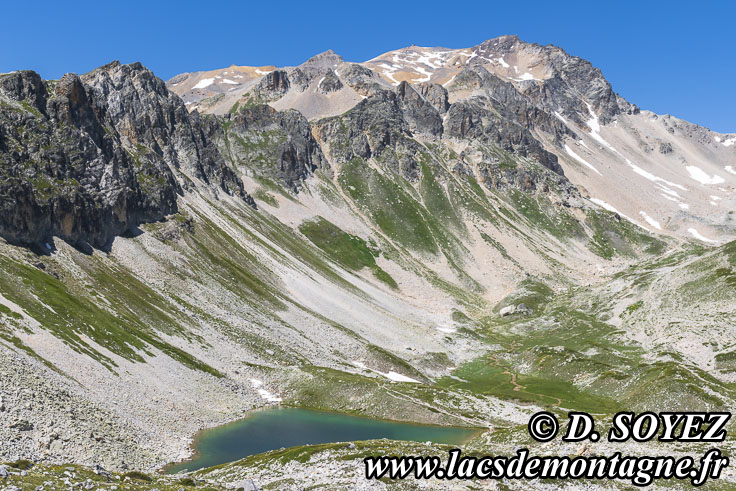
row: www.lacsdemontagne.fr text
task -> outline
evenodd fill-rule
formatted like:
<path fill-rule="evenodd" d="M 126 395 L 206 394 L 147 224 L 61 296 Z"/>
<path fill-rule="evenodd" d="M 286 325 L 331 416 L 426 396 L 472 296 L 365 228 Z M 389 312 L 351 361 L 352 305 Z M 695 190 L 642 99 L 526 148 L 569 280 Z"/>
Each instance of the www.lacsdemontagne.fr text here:
<path fill-rule="evenodd" d="M 450 450 L 446 464 L 437 456 L 377 456 L 364 458 L 365 474 L 367 479 L 404 479 L 412 477 L 419 479 L 433 478 L 450 480 L 489 479 L 568 479 L 621 480 L 628 481 L 637 486 L 646 486 L 659 479 L 689 480 L 693 486 L 700 486 L 710 479 L 717 479 L 728 464 L 728 458 L 722 456 L 720 450 L 714 448 L 705 453 L 698 461 L 689 456 L 677 458 L 670 456 L 651 457 L 647 456 L 622 456 L 619 452 L 609 456 L 579 456 L 571 458 L 566 456 L 530 456 L 528 449 L 521 449 L 513 456 L 462 456 L 459 449 Z"/>

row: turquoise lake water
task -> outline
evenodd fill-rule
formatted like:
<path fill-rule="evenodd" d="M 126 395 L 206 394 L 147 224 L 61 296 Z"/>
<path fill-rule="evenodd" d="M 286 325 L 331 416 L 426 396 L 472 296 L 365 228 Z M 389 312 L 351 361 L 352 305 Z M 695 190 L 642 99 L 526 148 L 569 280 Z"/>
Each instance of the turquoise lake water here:
<path fill-rule="evenodd" d="M 195 470 L 241 459 L 247 456 L 287 447 L 315 444 L 377 439 L 384 438 L 398 440 L 423 442 L 428 441 L 456 445 L 463 443 L 478 433 L 478 429 L 400 423 L 346 415 L 342 414 L 293 408 L 283 408 L 255 412 L 244 419 L 222 426 L 203 431 L 196 437 L 194 445 L 196 452 L 194 459 L 168 466 L 166 472 L 174 473 L 184 470 Z"/>

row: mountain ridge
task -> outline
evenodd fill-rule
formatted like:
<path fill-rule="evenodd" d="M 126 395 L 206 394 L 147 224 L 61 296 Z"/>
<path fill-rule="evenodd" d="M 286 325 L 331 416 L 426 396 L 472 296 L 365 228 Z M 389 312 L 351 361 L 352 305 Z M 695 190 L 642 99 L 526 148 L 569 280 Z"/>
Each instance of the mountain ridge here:
<path fill-rule="evenodd" d="M 441 67 L 439 54 L 415 47 L 366 65 L 344 62 L 328 51 L 297 67 L 236 67 L 161 80 L 140 64 L 110 63 L 86 74 L 47 82 L 31 72 L 0 75 L 0 210 L 0 330 L 0 410 L 10 423 L 0 426 L 0 459 L 30 458 L 46 465 L 73 462 L 116 470 L 154 470 L 187 456 L 195 432 L 241 418 L 251 409 L 286 404 L 415 422 L 486 427 L 490 430 L 467 444 L 472 451 L 501 453 L 527 441 L 526 422 L 533 412 L 579 410 L 609 415 L 621 410 L 719 409 L 733 407 L 734 246 L 732 213 L 736 147 L 702 127 L 626 105 L 590 66 L 563 60 L 571 73 L 543 78 L 548 66 L 535 47 L 508 37 L 489 41 L 475 53 L 454 54 L 457 68 Z M 196 477 L 233 485 L 252 475 L 272 487 L 289 478 L 299 487 L 323 483 L 306 462 L 258 457 L 199 473 Z M 357 483 L 361 463 L 343 444 L 305 449 L 323 471 L 336 456 L 346 465 L 339 486 Z M 369 441 L 365 451 L 395 452 L 410 445 Z M 609 446 L 600 451 L 661 452 L 656 442 L 647 447 Z M 578 450 L 562 443 L 546 450 L 569 454 Z"/>
<path fill-rule="evenodd" d="M 212 78 L 213 94 L 188 92 L 186 82 L 168 85 L 184 98 L 189 109 L 222 114 L 241 104 L 259 101 L 280 110 L 297 109 L 311 121 L 344 113 L 366 97 L 410 83 L 417 87 L 428 84 L 426 90 L 447 91 L 448 106 L 459 103 L 453 112 L 477 96 L 490 98 L 471 111 L 476 113 L 497 101 L 495 111 L 512 103 L 521 111 L 515 117 L 531 131 L 553 132 L 553 142 L 549 143 L 541 135 L 540 146 L 558 158 L 575 183 L 588 190 L 591 198 L 604 203 L 649 230 L 685 238 L 698 238 L 722 234 L 732 238 L 734 222 L 724 212 L 735 206 L 729 194 L 736 164 L 731 146 L 736 140 L 736 135 L 720 134 L 667 115 L 656 115 L 629 103 L 615 92 L 600 70 L 584 59 L 570 55 L 560 47 L 522 42 L 517 36 L 502 36 L 469 48 L 458 49 L 410 47 L 388 52 L 361 64 L 345 63 L 322 69 L 326 77 L 335 77 L 333 93 L 311 86 L 317 75 L 303 76 L 303 65 L 276 70 L 284 80 L 294 77 L 296 86 L 275 92 L 251 87 L 254 82 L 228 86 L 226 92 L 218 92 L 216 75 Z M 634 182 L 643 201 L 634 205 L 620 197 L 628 195 L 626 181 Z M 485 117 L 478 114 L 467 119 L 467 124 L 475 124 Z M 692 202 L 680 195 L 681 190 L 697 195 Z M 601 132 L 613 132 L 614 145 Z M 673 217 L 667 226 L 664 217 Z M 697 188 L 692 191 L 687 181 Z M 599 166 L 609 169 L 607 174 Z"/>

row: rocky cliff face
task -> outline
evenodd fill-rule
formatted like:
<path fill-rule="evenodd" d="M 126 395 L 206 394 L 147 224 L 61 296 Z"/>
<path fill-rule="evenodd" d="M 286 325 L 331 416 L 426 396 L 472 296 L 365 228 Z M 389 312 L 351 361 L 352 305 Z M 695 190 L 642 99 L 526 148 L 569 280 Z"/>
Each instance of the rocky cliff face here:
<path fill-rule="evenodd" d="M 188 113 L 182 101 L 167 89 L 164 82 L 138 63 L 123 65 L 116 62 L 100 68 L 84 76 L 82 80 L 90 89 L 91 94 L 100 101 L 106 119 L 127 147 L 147 147 L 150 160 L 158 160 L 170 169 L 180 170 L 231 195 L 247 199 L 242 184 L 223 159 L 215 145 L 207 139 L 204 125 L 198 113 Z"/>
<path fill-rule="evenodd" d="M 468 100 L 453 104 L 448 111 L 446 121 L 447 136 L 463 139 L 471 139 L 495 145 L 508 152 L 535 159 L 544 166 L 555 172 L 562 174 L 562 170 L 555 155 L 545 150 L 528 129 L 510 118 L 505 117 L 497 111 L 493 111 L 494 101 L 482 96 L 478 96 Z"/>
<path fill-rule="evenodd" d="M 347 85 L 348 85 L 359 94 L 366 97 L 373 95 L 382 88 L 377 74 L 371 70 L 359 64 L 353 63 L 346 63 L 340 71 L 340 75 Z"/>
<path fill-rule="evenodd" d="M 321 93 L 326 94 L 333 92 L 339 91 L 344 86 L 337 76 L 333 70 L 328 69 L 325 74 L 321 79 L 318 85 L 318 89 Z"/>
<path fill-rule="evenodd" d="M 123 65 L 116 62 L 80 77 L 70 73 L 57 82 L 43 82 L 35 72 L 18 72 L 0 77 L 0 235 L 12 242 L 42 244 L 53 234 L 73 243 L 86 243 L 102 248 L 114 236 L 130 231 L 143 222 L 159 220 L 177 211 L 177 194 L 193 187 L 192 177 L 216 189 L 249 200 L 242 183 L 227 165 L 215 146 L 205 138 L 204 126 L 197 114 L 189 114 L 179 98 L 167 90 L 164 83 L 139 64 Z"/>
<path fill-rule="evenodd" d="M 482 66 L 489 59 L 505 59 L 506 63 L 513 60 L 530 59 L 545 75 L 540 84 L 528 82 L 521 84 L 521 92 L 549 112 L 563 109 L 565 115 L 577 121 L 579 114 L 588 114 L 587 108 L 581 99 L 590 101 L 593 109 L 600 117 L 604 124 L 612 120 L 617 114 L 636 111 L 635 107 L 615 94 L 610 83 L 606 80 L 601 71 L 586 60 L 569 54 L 562 49 L 553 45 L 544 46 L 520 41 L 517 36 L 512 35 L 488 40 L 472 49 L 476 56 L 469 62 L 469 66 Z"/>
<path fill-rule="evenodd" d="M 276 97 L 285 94 L 289 89 L 291 85 L 290 78 L 286 71 L 282 70 L 275 70 L 265 75 L 258 83 L 255 89 L 258 92 L 264 94 L 269 97 Z M 300 77 L 296 77 L 295 78 L 300 79 Z"/>
<path fill-rule="evenodd" d="M 441 131 L 441 127 L 429 112 L 419 117 L 416 105 L 427 110 L 430 106 L 417 98 L 403 98 L 395 92 L 383 90 L 364 100 L 342 116 L 324 119 L 315 123 L 314 130 L 318 140 L 326 149 L 327 154 L 333 163 L 337 165 L 347 162 L 357 157 L 365 160 L 373 158 L 382 162 L 391 170 L 411 181 L 417 180 L 418 172 L 418 159 L 423 148 L 411 136 L 410 125 L 402 108 L 402 100 L 405 107 L 412 107 L 415 125 L 418 121 L 421 128 L 432 128 L 436 131 Z M 410 93 L 417 94 L 409 88 Z"/>
<path fill-rule="evenodd" d="M 519 92 L 513 84 L 503 80 L 481 66 L 472 66 L 459 73 L 450 87 L 454 92 L 465 89 L 470 89 L 472 93 L 485 96 L 489 99 L 488 108 L 499 114 L 501 118 L 517 124 L 529 131 L 540 130 L 553 136 L 555 142 L 559 144 L 565 136 L 572 136 L 573 134 L 561 120 L 553 116 L 554 112 L 536 103 L 526 95 Z"/>
<path fill-rule="evenodd" d="M 309 123 L 299 112 L 293 110 L 280 112 L 266 105 L 258 105 L 244 108 L 234 114 L 228 114 L 223 118 L 217 137 L 224 154 L 228 156 L 233 164 L 244 172 L 274 180 L 284 184 L 289 188 L 295 191 L 300 187 L 303 180 L 319 168 L 329 170 L 329 166 L 318 144 L 312 135 Z"/>
<path fill-rule="evenodd" d="M 410 129 L 414 132 L 426 134 L 437 137 L 441 137 L 443 130 L 443 122 L 438 108 L 431 103 L 408 83 L 403 82 L 396 87 L 399 105 L 405 118 L 409 124 Z M 435 94 L 435 102 L 441 109 L 442 105 L 442 94 Z"/>
<path fill-rule="evenodd" d="M 525 157 L 540 164 L 565 179 L 557 157 L 546 149 L 536 135 L 539 130 L 552 135 L 556 142 L 571 133 L 564 125 L 544 110 L 528 102 L 512 85 L 501 80 L 480 67 L 471 67 L 460 73 L 451 88 L 456 91 L 471 89 L 477 95 L 449 104 L 447 90 L 442 85 L 429 83 L 416 86 L 402 81 L 395 89 L 377 88 L 372 95 L 341 116 L 314 122 L 315 133 L 332 161 L 337 164 L 347 162 L 356 157 L 366 160 L 372 158 L 411 181 L 417 179 L 420 160 L 426 149 L 417 143 L 416 137 L 438 142 L 445 140 L 465 143 L 488 158 L 483 181 L 498 187 L 515 187 L 527 191 L 537 190 L 536 182 L 542 177 L 538 171 L 529 173 L 514 171 L 512 177 L 507 171 L 501 172 L 496 166 L 502 159 L 497 156 L 492 156 L 481 147 L 492 147 L 516 156 Z M 490 175 L 494 170 L 500 174 L 494 177 Z"/>
<path fill-rule="evenodd" d="M 99 101 L 88 94 L 87 89 L 76 75 L 67 75 L 56 84 L 45 84 L 34 72 L 18 72 L 1 78 L 2 108 L 0 115 L 0 224 L 0 235 L 13 242 L 42 243 L 53 234 L 73 242 L 84 241 L 101 247 L 112 236 L 122 233 L 143 221 L 157 220 L 176 211 L 176 194 L 180 190 L 170 169 L 130 153 L 109 126 Z"/>

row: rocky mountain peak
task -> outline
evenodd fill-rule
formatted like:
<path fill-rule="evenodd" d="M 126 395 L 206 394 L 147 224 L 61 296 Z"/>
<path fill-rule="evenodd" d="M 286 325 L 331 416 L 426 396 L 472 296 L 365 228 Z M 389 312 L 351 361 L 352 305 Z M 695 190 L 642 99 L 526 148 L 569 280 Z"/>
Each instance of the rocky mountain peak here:
<path fill-rule="evenodd" d="M 511 35 L 504 35 L 494 38 L 489 39 L 472 48 L 472 51 L 480 56 L 490 53 L 502 53 L 511 51 L 516 46 L 519 44 L 528 44 L 522 42 L 517 35 L 513 34 Z"/>
<path fill-rule="evenodd" d="M 318 54 L 310 58 L 300 66 L 302 69 L 307 68 L 333 68 L 344 62 L 343 58 L 332 50 L 328 48 L 328 50 Z"/>

